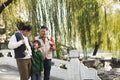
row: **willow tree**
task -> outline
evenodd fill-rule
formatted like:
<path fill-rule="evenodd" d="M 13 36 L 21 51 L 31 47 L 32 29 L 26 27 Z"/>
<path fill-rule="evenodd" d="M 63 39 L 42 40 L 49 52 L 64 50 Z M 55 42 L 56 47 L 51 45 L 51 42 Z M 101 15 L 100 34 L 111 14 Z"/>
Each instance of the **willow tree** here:
<path fill-rule="evenodd" d="M 69 0 L 65 3 L 67 3 L 68 19 L 67 17 L 68 25 L 68 30 L 70 30 L 69 33 L 70 34 L 72 38 L 71 38 L 72 40 L 70 41 L 74 42 L 72 44 L 76 42 L 77 41 L 78 41 L 77 44 L 74 45 L 75 47 L 78 43 L 82 45 L 82 49 L 81 49 L 85 54 L 87 50 L 91 48 L 95 48 L 94 47 L 95 42 L 99 43 L 101 38 L 100 37 L 99 33 L 97 31 L 99 28 L 99 13 L 97 0 L 78 0 L 72 1 L 74 0 Z M 86 53 L 85 55 L 87 55 Z M 76 40 L 77 39 L 79 40 Z"/>
<path fill-rule="evenodd" d="M 27 11 L 28 17 L 28 21 L 32 26 L 33 27 L 32 34 L 32 40 L 37 34 L 38 31 L 39 33 L 39 23 L 37 19 L 37 0 L 24 0 L 25 6 Z M 29 4 L 28 5 L 28 3 L 29 3 Z"/>
<path fill-rule="evenodd" d="M 118 13 L 119 15 L 120 11 L 118 7 L 119 5 L 117 1 L 115 0 L 112 2 L 111 2 L 108 0 L 103 0 L 103 2 L 102 2 L 99 0 L 99 2 L 101 5 L 100 9 L 99 7 L 100 15 L 100 27 L 101 27 L 100 31 L 102 32 L 102 42 L 103 42 L 101 47 L 100 48 L 105 51 L 110 51 L 114 57 L 118 58 L 119 56 L 120 58 L 119 52 L 120 48 L 119 44 L 120 44 L 119 40 L 120 41 L 119 35 L 120 31 L 119 32 L 120 28 L 119 25 L 120 25 L 119 21 L 120 19 Z"/>
<path fill-rule="evenodd" d="M 14 30 L 14 28 L 11 28 L 11 31 L 10 28 L 11 24 L 9 23 L 12 23 L 13 18 L 14 20 L 14 15 L 13 17 L 11 16 L 13 13 L 11 9 L 12 9 L 12 4 L 15 2 L 12 0 L 8 0 L 5 2 L 1 0 L 0 3 L 1 3 L 0 10 L 0 14 L 1 12 L 0 16 L 1 18 L 0 23 L 2 26 L 0 27 L 5 28 L 5 31 L 6 37 L 5 41 L 8 42 L 8 36 L 9 32 Z M 9 15 L 8 16 L 8 14 L 9 14 Z M 10 16 L 10 14 L 11 14 L 11 15 Z M 3 34 L 2 33 L 2 35 L 3 35 Z"/>
<path fill-rule="evenodd" d="M 116 3 L 116 2 L 109 3 L 109 0 L 15 0 L 15 2 L 12 2 L 8 8 L 7 6 L 1 14 L 0 13 L 1 21 L 8 31 L 12 30 L 14 33 L 15 29 L 15 25 L 14 24 L 18 21 L 22 19 L 23 21 L 25 20 L 27 21 L 33 26 L 32 39 L 39 33 L 39 30 L 40 26 L 45 25 L 49 28 L 49 34 L 56 39 L 56 43 L 61 43 L 57 46 L 58 48 L 58 52 L 61 47 L 61 45 L 64 44 L 64 46 L 75 47 L 85 53 L 85 57 L 87 55 L 87 51 L 92 49 L 95 48 L 97 52 L 98 47 L 102 50 L 110 50 L 115 55 L 119 53 L 120 47 L 120 29 L 119 24 L 120 26 L 119 19 L 120 21 L 119 15 L 120 11 L 118 10 L 115 11 L 113 10 L 112 6 L 117 4 Z M 113 14 L 112 11 L 113 11 L 115 12 Z M 1 5 L 3 3 L 2 1 Z"/>
<path fill-rule="evenodd" d="M 4 27 L 6 32 L 6 34 L 5 32 L 6 37 L 5 41 L 8 41 L 9 40 L 9 36 L 10 36 L 17 30 L 16 27 L 16 23 L 19 21 L 24 21 L 22 22 L 27 21 L 24 19 L 28 17 L 25 16 L 26 12 L 25 14 L 26 9 L 24 4 L 23 1 L 24 0 L 5 0 L 7 1 L 3 0 L 0 0 L 0 6 L 1 4 L 0 9 L 2 11 L 0 15 L 0 24 L 1 26 L 0 27 Z"/>
<path fill-rule="evenodd" d="M 65 26 L 65 22 L 62 20 L 64 20 L 65 10 L 64 12 L 65 8 L 64 9 L 65 5 L 65 0 L 56 0 L 58 1 L 54 0 L 26 0 L 25 3 L 26 4 L 29 11 L 29 22 L 32 22 L 33 27 L 34 25 L 33 31 L 33 35 L 35 36 L 37 35 L 39 31 L 39 27 L 43 25 L 47 26 L 49 30 L 49 35 L 50 35 L 55 38 L 56 43 L 57 45 L 57 42 L 61 41 L 64 42 L 64 37 L 63 39 L 64 35 L 65 35 L 63 31 L 63 30 L 66 31 L 63 29 Z M 57 51 L 59 51 L 58 49 L 60 48 L 57 48 Z M 56 46 L 59 47 L 58 45 Z M 62 53 L 57 53 L 60 54 Z M 62 35 L 63 37 L 61 37 Z M 60 40 L 61 39 L 63 40 Z"/>
<path fill-rule="evenodd" d="M 29 14 L 33 15 L 33 17 L 31 19 L 33 24 L 35 24 L 37 22 L 38 25 L 39 23 L 39 26 L 43 24 L 46 24 L 51 32 L 49 34 L 53 35 L 55 38 L 56 42 L 59 41 L 63 42 L 61 43 L 70 46 L 76 47 L 80 49 L 81 44 L 82 44 L 82 47 L 83 51 L 86 51 L 87 49 L 95 44 L 95 42 L 99 43 L 100 41 L 100 33 L 97 32 L 97 29 L 99 29 L 99 17 L 98 4 L 96 0 L 85 0 L 87 1 L 79 0 L 74 0 L 76 1 L 70 0 L 35 0 L 29 0 L 27 1 L 31 4 L 29 6 L 28 4 L 29 10 Z M 38 28 L 40 27 L 36 27 L 34 28 Z M 94 38 L 94 40 L 91 39 Z M 78 45 L 79 43 L 80 45 Z"/>
<path fill-rule="evenodd" d="M 0 7 L 0 12 L 1 14 L 3 10 L 11 3 L 12 3 L 13 0 L 7 0 L 5 3 L 4 1 Z"/>

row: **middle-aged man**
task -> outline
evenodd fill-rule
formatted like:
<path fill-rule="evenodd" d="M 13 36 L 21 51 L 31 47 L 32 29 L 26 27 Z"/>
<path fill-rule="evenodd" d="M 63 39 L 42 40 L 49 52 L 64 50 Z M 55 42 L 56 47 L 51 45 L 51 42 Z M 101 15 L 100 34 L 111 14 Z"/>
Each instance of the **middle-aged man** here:
<path fill-rule="evenodd" d="M 51 65 L 52 53 L 56 48 L 55 42 L 52 37 L 48 37 L 47 32 L 48 34 L 48 28 L 45 26 L 41 26 L 40 31 L 40 35 L 36 37 L 35 38 L 35 39 L 40 41 L 41 45 L 41 49 L 40 47 L 43 57 L 44 57 L 44 80 L 49 80 L 50 79 L 50 75 Z"/>
<path fill-rule="evenodd" d="M 31 32 L 32 28 L 30 25 L 24 25 L 26 24 L 22 25 L 20 31 L 18 31 L 14 34 L 12 35 L 8 44 L 8 48 L 10 49 L 14 49 L 15 55 L 16 60 L 20 76 L 20 80 L 28 80 L 30 76 L 31 72 L 31 62 L 32 48 L 31 50 L 32 47 L 30 43 L 30 42 L 29 38 L 28 38 Z"/>

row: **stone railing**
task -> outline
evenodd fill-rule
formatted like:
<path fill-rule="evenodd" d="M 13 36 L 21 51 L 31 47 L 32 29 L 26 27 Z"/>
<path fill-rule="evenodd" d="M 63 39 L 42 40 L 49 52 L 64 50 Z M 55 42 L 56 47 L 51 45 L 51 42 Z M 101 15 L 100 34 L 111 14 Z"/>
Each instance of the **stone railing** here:
<path fill-rule="evenodd" d="M 6 49 L 2 49 L 4 50 L 0 50 L 0 55 L 3 55 L 0 57 L 13 57 L 14 59 L 14 51 L 12 50 Z"/>
<path fill-rule="evenodd" d="M 97 75 L 97 71 L 95 69 L 86 67 L 80 60 L 79 62 L 79 51 L 75 50 L 71 50 L 70 53 L 69 58 L 71 59 L 68 61 L 59 60 L 57 59 L 53 59 L 52 61 L 54 64 L 54 66 L 52 66 L 51 75 L 54 76 L 59 77 L 57 78 L 62 78 L 64 80 L 100 80 L 100 79 Z M 66 68 L 67 69 L 61 69 L 60 66 L 62 64 L 64 64 Z"/>

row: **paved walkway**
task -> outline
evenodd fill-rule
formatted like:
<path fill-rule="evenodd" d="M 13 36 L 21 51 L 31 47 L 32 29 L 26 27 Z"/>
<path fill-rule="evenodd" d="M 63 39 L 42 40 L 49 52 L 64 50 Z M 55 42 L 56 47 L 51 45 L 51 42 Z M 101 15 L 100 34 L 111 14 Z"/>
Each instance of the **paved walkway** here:
<path fill-rule="evenodd" d="M 7 65 L 0 65 L 0 80 L 19 80 L 19 75 L 18 70 L 14 67 Z M 63 79 L 54 78 L 56 77 L 51 77 L 51 79 L 49 80 L 61 80 Z"/>
<path fill-rule="evenodd" d="M 19 74 L 16 68 L 14 67 L 12 67 L 8 65 L 0 65 L 0 80 L 19 80 Z"/>

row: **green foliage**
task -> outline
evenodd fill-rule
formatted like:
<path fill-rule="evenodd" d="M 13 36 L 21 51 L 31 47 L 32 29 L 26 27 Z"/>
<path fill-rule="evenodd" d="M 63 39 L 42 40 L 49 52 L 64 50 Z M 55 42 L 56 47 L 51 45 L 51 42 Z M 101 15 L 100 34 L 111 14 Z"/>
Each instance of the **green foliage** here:
<path fill-rule="evenodd" d="M 28 24 L 28 22 L 24 22 L 20 20 L 17 20 L 16 23 L 16 28 L 17 26 L 18 30 L 21 30 L 21 27 L 26 24 Z"/>
<path fill-rule="evenodd" d="M 64 69 L 68 69 L 67 68 L 65 64 L 61 64 L 60 67 L 60 68 Z"/>
<path fill-rule="evenodd" d="M 69 37 L 68 39 L 73 42 L 72 44 L 74 44 L 75 41 L 78 36 L 81 46 L 82 44 L 82 49 L 85 54 L 86 54 L 87 49 L 91 47 L 95 47 L 92 45 L 96 42 L 98 42 L 98 44 L 101 38 L 100 32 L 97 32 L 97 31 L 99 28 L 99 23 L 100 25 L 99 18 L 99 13 L 97 0 L 75 0 L 74 2 L 71 0 L 72 1 L 67 1 L 66 5 L 67 3 L 68 16 L 67 14 L 68 18 L 68 22 L 69 20 L 68 25 L 68 34 L 69 34 L 71 35 L 67 37 Z M 72 19 L 72 24 L 69 24 L 71 20 Z M 72 18 L 69 18 L 71 17 L 72 15 Z M 98 37 L 99 35 L 99 39 Z M 70 41 L 69 43 L 71 43 Z"/>
<path fill-rule="evenodd" d="M 63 59 L 62 52 L 62 47 L 61 49 L 62 45 L 60 41 L 59 43 L 57 40 L 56 45 L 57 49 L 56 50 L 57 58 L 59 59 Z"/>

